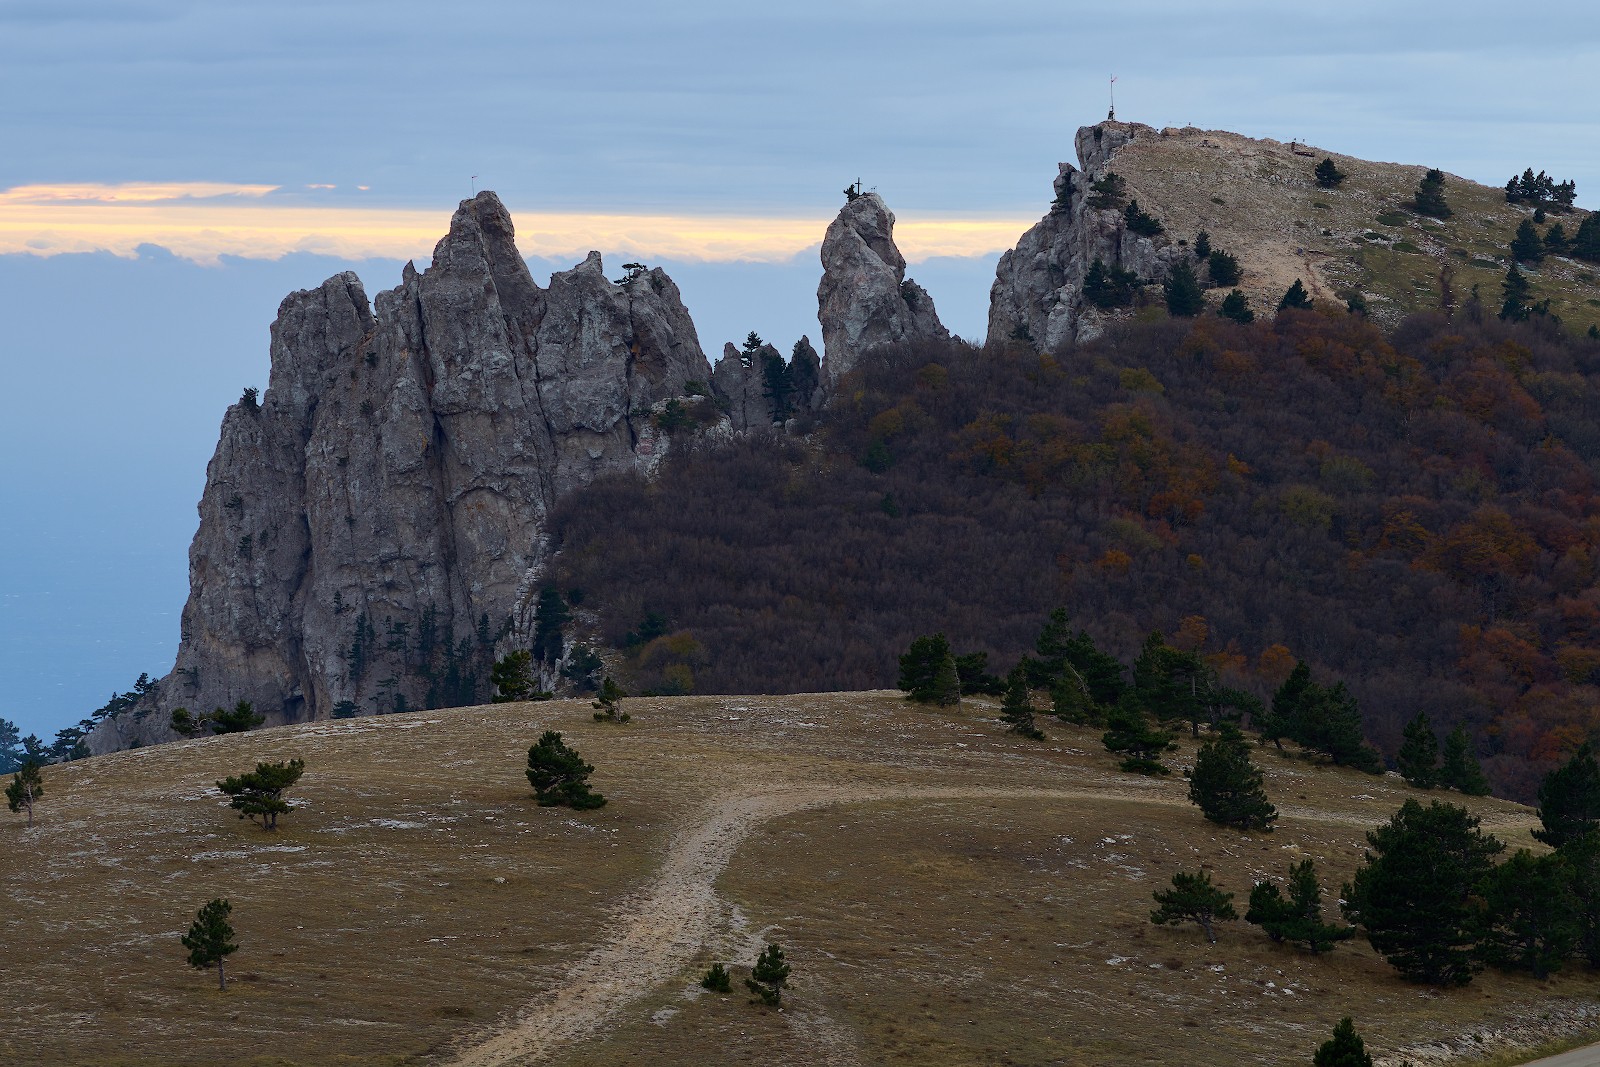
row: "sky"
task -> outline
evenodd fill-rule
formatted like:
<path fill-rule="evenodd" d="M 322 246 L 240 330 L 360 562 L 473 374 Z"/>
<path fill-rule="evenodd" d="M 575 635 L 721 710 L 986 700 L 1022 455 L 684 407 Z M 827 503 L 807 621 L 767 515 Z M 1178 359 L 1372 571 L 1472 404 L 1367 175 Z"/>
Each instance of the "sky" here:
<path fill-rule="evenodd" d="M 1047 208 L 1057 161 L 1071 158 L 1075 128 L 1105 117 L 1112 74 L 1119 118 L 1301 141 L 1364 158 L 1423 164 L 1496 185 L 1528 165 L 1577 182 L 1580 206 L 1600 207 L 1600 129 L 1592 78 L 1600 63 L 1600 19 L 1587 1 L 1552 0 L 1528 18 L 1499 2 L 1370 2 L 1294 6 L 1253 0 L 996 3 L 866 0 L 781 6 L 701 0 L 598 5 L 484 0 L 470 7 L 415 1 L 0 0 L 0 359 L 5 405 L 0 436 L 0 715 L 46 737 L 174 659 L 197 502 L 223 410 L 248 385 L 265 386 L 268 326 L 282 296 L 348 267 L 374 291 L 396 285 L 405 259 L 425 260 L 459 199 L 490 187 L 507 203 L 537 279 L 599 248 L 613 267 L 632 257 L 665 267 L 679 283 L 709 355 L 753 329 L 786 349 L 802 332 L 816 340 L 817 245 L 846 184 L 859 177 L 897 212 L 902 250 L 955 333 L 980 337 L 996 258 Z"/>

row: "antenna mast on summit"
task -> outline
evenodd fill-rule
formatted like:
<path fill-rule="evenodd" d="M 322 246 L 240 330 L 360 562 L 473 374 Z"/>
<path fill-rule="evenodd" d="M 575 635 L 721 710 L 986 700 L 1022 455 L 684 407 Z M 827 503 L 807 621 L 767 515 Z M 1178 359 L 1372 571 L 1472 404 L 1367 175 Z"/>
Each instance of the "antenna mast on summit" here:
<path fill-rule="evenodd" d="M 1116 75 L 1110 75 L 1110 108 L 1108 114 L 1108 121 L 1115 121 L 1114 87 L 1117 80 Z"/>

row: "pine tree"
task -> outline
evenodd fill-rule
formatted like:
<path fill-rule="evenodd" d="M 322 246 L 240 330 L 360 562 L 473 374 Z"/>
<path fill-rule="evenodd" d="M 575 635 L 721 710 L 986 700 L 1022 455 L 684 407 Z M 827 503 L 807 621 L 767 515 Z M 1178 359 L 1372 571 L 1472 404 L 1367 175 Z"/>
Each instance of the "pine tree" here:
<path fill-rule="evenodd" d="M 1555 854 L 1562 858 L 1568 877 L 1568 886 L 1574 896 L 1578 929 L 1577 950 L 1592 968 L 1600 968 L 1600 833 L 1590 832 L 1563 844 Z"/>
<path fill-rule="evenodd" d="M 533 697 L 535 688 L 532 671 L 533 653 L 525 649 L 516 649 L 496 661 L 491 668 L 490 680 L 496 691 L 490 701 L 494 703 L 503 703 L 525 701 Z"/>
<path fill-rule="evenodd" d="M 1250 309 L 1248 299 L 1241 289 L 1234 288 L 1223 300 L 1219 308 L 1218 315 L 1244 325 L 1252 323 L 1255 318 L 1254 312 Z"/>
<path fill-rule="evenodd" d="M 1345 917 L 1361 926 L 1373 948 L 1407 979 L 1438 985 L 1467 984 L 1475 970 L 1478 918 L 1473 895 L 1493 866 L 1491 857 L 1504 847 L 1499 841 L 1481 832 L 1478 818 L 1459 807 L 1435 801 L 1426 809 L 1412 798 L 1386 824 L 1366 835 L 1370 847 L 1363 865 L 1343 890 Z"/>
<path fill-rule="evenodd" d="M 587 779 L 595 768 L 582 760 L 578 753 L 565 744 L 560 733 L 547 730 L 529 750 L 528 757 L 527 777 L 536 794 L 538 806 L 568 805 L 579 811 L 602 807 L 607 801 L 601 794 L 591 792 Z"/>
<path fill-rule="evenodd" d="M 731 993 L 731 975 L 722 963 L 713 963 L 703 976 L 700 982 L 701 986 L 711 992 L 724 993 Z"/>
<path fill-rule="evenodd" d="M 1107 706 L 1117 703 L 1126 689 L 1125 668 L 1116 658 L 1100 650 L 1085 630 L 1072 631 L 1070 614 L 1064 607 L 1052 612 L 1036 639 L 1035 650 L 1038 658 L 1033 662 L 1038 673 L 1033 679 L 1036 687 L 1054 690 L 1060 682 L 1069 682 L 1086 693 L 1096 705 Z"/>
<path fill-rule="evenodd" d="M 1488 963 L 1503 969 L 1527 970 L 1540 980 L 1559 969 L 1577 945 L 1581 934 L 1579 904 L 1570 885 L 1570 873 L 1559 853 L 1537 857 L 1524 848 L 1494 870 L 1483 882 L 1486 924 L 1482 934 L 1481 950 Z"/>
<path fill-rule="evenodd" d="M 1201 229 L 1196 236 L 1193 247 L 1193 256 L 1197 262 L 1206 262 L 1212 252 L 1209 233 Z"/>
<path fill-rule="evenodd" d="M 592 705 L 595 721 L 609 721 L 625 723 L 631 721 L 631 715 L 622 710 L 622 701 L 626 694 L 610 675 L 606 675 Z"/>
<path fill-rule="evenodd" d="M 1025 670 L 1020 664 L 1008 674 L 1006 694 L 1003 701 L 1001 718 L 1008 724 L 1010 731 L 1034 740 L 1043 740 L 1045 736 L 1037 727 L 1035 721 L 1036 710 L 1033 706 Z"/>
<path fill-rule="evenodd" d="M 1322 917 L 1321 892 L 1313 861 L 1307 859 L 1291 866 L 1289 874 L 1289 896 L 1285 898 L 1274 883 L 1260 882 L 1253 887 L 1245 920 L 1261 926 L 1273 941 L 1299 944 L 1316 954 L 1331 950 L 1338 941 L 1350 938 L 1355 932 L 1353 928 L 1325 922 Z"/>
<path fill-rule="evenodd" d="M 292 811 L 291 805 L 282 799 L 282 794 L 299 780 L 304 770 L 304 761 L 297 758 L 286 762 L 258 763 L 254 771 L 227 778 L 216 783 L 219 790 L 231 797 L 230 807 L 239 812 L 239 819 L 248 818 L 259 823 L 266 832 L 275 830 L 279 815 Z"/>
<path fill-rule="evenodd" d="M 1262 739 L 1273 742 L 1279 750 L 1283 750 L 1282 739 L 1298 740 L 1300 732 L 1300 720 L 1301 708 L 1313 686 L 1309 665 L 1303 660 L 1299 660 L 1291 673 L 1274 694 L 1269 709 L 1259 722 Z"/>
<path fill-rule="evenodd" d="M 1325 188 L 1337 188 L 1347 176 L 1344 172 L 1340 171 L 1332 159 L 1325 156 L 1316 166 L 1314 170 L 1315 176 L 1319 185 Z"/>
<path fill-rule="evenodd" d="M 571 619 L 571 611 L 565 598 L 553 584 L 547 584 L 540 588 L 535 611 L 536 630 L 529 651 L 532 658 L 552 667 L 561 661 L 565 644 L 565 630 Z"/>
<path fill-rule="evenodd" d="M 1430 789 L 1439 783 L 1439 750 L 1437 740 L 1426 712 L 1420 712 L 1404 727 L 1403 742 L 1396 756 L 1396 760 L 1400 774 L 1407 783 L 1420 789 Z"/>
<path fill-rule="evenodd" d="M 1356 1033 L 1352 1018 L 1346 1016 L 1335 1026 L 1332 1038 L 1319 1047 L 1313 1057 L 1313 1067 L 1373 1067 L 1373 1060 L 1365 1050 L 1363 1039 Z"/>
<path fill-rule="evenodd" d="M 1545 254 L 1545 245 L 1532 221 L 1523 218 L 1510 245 L 1510 251 L 1514 259 L 1520 262 L 1537 263 L 1543 259 Z"/>
<path fill-rule="evenodd" d="M 980 694 L 1004 696 L 1007 682 L 988 670 L 988 652 L 979 651 L 955 657 L 956 667 L 961 694 Z"/>
<path fill-rule="evenodd" d="M 1129 203 L 1124 212 L 1124 218 L 1127 228 L 1136 234 L 1148 237 L 1158 236 L 1164 232 L 1164 228 L 1157 218 L 1141 210 L 1136 199 Z"/>
<path fill-rule="evenodd" d="M 1441 219 L 1452 217 L 1453 212 L 1447 203 L 1444 194 L 1445 179 L 1442 172 L 1431 168 L 1419 182 L 1414 198 L 1413 208 L 1417 213 Z"/>
<path fill-rule="evenodd" d="M 246 732 L 262 725 L 265 721 L 265 716 L 254 711 L 253 706 L 250 702 L 240 699 L 231 711 L 218 707 L 207 716 L 212 732 L 219 735 L 229 733 Z"/>
<path fill-rule="evenodd" d="M 1168 278 L 1162 286 L 1168 313 L 1176 317 L 1190 317 L 1200 314 L 1205 308 L 1204 295 L 1193 270 L 1187 262 L 1180 261 L 1172 267 Z"/>
<path fill-rule="evenodd" d="M 1101 210 L 1120 209 L 1124 201 L 1126 189 L 1125 180 L 1114 172 L 1109 171 L 1104 175 L 1090 184 L 1091 195 L 1088 200 L 1089 207 Z"/>
<path fill-rule="evenodd" d="M 1570 255 L 1593 262 L 1600 262 L 1600 211 L 1594 211 L 1585 216 L 1572 240 Z"/>
<path fill-rule="evenodd" d="M 1585 741 L 1567 763 L 1548 774 L 1538 790 L 1538 814 L 1543 828 L 1532 832 L 1535 839 L 1557 849 L 1595 831 L 1600 824 L 1600 768 L 1590 744 Z"/>
<path fill-rule="evenodd" d="M 239 948 L 233 943 L 234 931 L 228 921 L 231 911 L 231 903 L 225 899 L 213 899 L 200 909 L 188 932 L 181 939 L 181 944 L 189 950 L 188 962 L 191 967 L 203 970 L 215 966 L 218 972 L 219 990 L 226 989 L 225 959 Z"/>
<path fill-rule="evenodd" d="M 1471 796 L 1484 796 L 1490 793 L 1490 786 L 1472 749 L 1472 741 L 1464 725 L 1459 725 L 1446 737 L 1442 762 L 1437 777 L 1437 783 Z"/>
<path fill-rule="evenodd" d="M 1504 300 L 1499 316 L 1500 320 L 1517 322 L 1526 321 L 1530 316 L 1532 303 L 1531 286 L 1514 261 L 1509 268 L 1502 284 Z"/>
<path fill-rule="evenodd" d="M 1177 925 L 1187 921 L 1193 921 L 1200 925 L 1210 943 L 1216 944 L 1214 924 L 1239 918 L 1231 903 L 1232 895 L 1212 885 L 1209 874 L 1203 870 L 1194 874 L 1179 872 L 1172 876 L 1172 889 L 1154 891 L 1153 896 L 1159 907 L 1151 913 L 1151 923 Z"/>
<path fill-rule="evenodd" d="M 16 724 L 0 717 L 0 774 L 10 774 L 21 768 L 23 761 L 20 732 Z"/>
<path fill-rule="evenodd" d="M 1208 257 L 1208 270 L 1210 279 L 1213 285 L 1219 287 L 1236 286 L 1242 277 L 1242 270 L 1236 256 L 1220 249 L 1212 249 Z"/>
<path fill-rule="evenodd" d="M 1297 278 L 1281 300 L 1277 310 L 1282 311 L 1287 309 L 1300 310 L 1312 310 L 1313 302 L 1307 293 L 1301 279 Z"/>
<path fill-rule="evenodd" d="M 34 825 L 34 814 L 35 804 L 44 794 L 40 769 L 41 765 L 37 760 L 30 758 L 25 760 L 16 772 L 6 790 L 9 809 L 14 813 L 26 811 L 29 829 Z"/>
<path fill-rule="evenodd" d="M 1562 222 L 1556 222 L 1545 234 L 1543 238 L 1544 249 L 1547 254 L 1558 255 L 1565 253 L 1569 248 L 1571 240 Z"/>
<path fill-rule="evenodd" d="M 907 693 L 907 699 L 915 702 L 951 706 L 959 704 L 961 691 L 956 662 L 948 640 L 943 633 L 916 638 L 906 653 L 899 658 L 900 673 L 898 688 Z"/>
<path fill-rule="evenodd" d="M 1202 743 L 1189 782 L 1188 796 L 1207 820 L 1244 831 L 1255 830 L 1270 831 L 1278 815 L 1264 792 L 1262 772 L 1251 763 L 1248 742 L 1236 727 L 1225 723 L 1220 728 L 1219 735 Z"/>
<path fill-rule="evenodd" d="M 768 945 L 760 955 L 752 971 L 751 977 L 745 980 L 746 987 L 765 1005 L 775 1007 L 780 1006 L 783 989 L 791 973 L 791 969 L 780 946 L 774 943 Z"/>
<path fill-rule="evenodd" d="M 1152 729 L 1139 709 L 1124 700 L 1107 711 L 1106 718 L 1108 728 L 1102 739 L 1107 751 L 1125 756 L 1119 766 L 1125 772 L 1149 775 L 1166 775 L 1172 772 L 1160 760 L 1160 755 L 1177 747 L 1170 733 Z"/>

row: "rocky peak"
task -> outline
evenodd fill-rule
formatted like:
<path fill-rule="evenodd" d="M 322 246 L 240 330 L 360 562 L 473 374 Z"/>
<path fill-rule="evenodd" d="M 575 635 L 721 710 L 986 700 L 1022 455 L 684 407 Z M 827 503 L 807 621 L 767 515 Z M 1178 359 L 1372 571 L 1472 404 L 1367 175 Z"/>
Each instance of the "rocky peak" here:
<path fill-rule="evenodd" d="M 1071 342 L 1091 339 L 1102 330 L 1104 315 L 1083 295 L 1084 282 L 1094 262 L 1132 273 L 1145 282 L 1165 281 L 1175 263 L 1189 254 L 1166 234 L 1147 236 L 1129 230 L 1123 213 L 1129 196 L 1110 204 L 1096 204 L 1091 183 L 1104 177 L 1118 151 L 1136 140 L 1163 135 L 1149 126 L 1108 121 L 1079 129 L 1074 141 L 1081 169 L 1061 162 L 1053 185 L 1055 197 L 1049 212 L 1000 258 L 991 292 L 988 344 L 1020 340 L 1050 352 Z"/>
<path fill-rule="evenodd" d="M 258 404 L 247 400 L 230 407 L 210 466 L 190 558 L 191 586 L 176 665 L 138 706 L 99 725 L 87 741 L 94 752 L 172 739 L 170 713 L 180 705 L 199 713 L 247 699 L 272 723 L 477 702 L 488 698 L 488 666 L 503 646 L 524 644 L 537 622 L 532 609 L 542 571 L 545 514 L 557 499 L 610 470 L 652 468 L 668 445 L 647 414 L 711 373 L 676 285 L 660 270 L 637 271 L 620 285 L 607 280 L 598 253 L 538 287 L 516 248 L 512 221 L 497 196 L 488 191 L 461 203 L 426 272 L 407 265 L 398 288 L 379 294 L 373 311 L 357 278 L 348 272 L 286 299 L 272 328 L 270 385 Z"/>
<path fill-rule="evenodd" d="M 819 316 L 823 332 L 824 356 L 822 365 L 825 381 L 832 383 L 854 366 L 862 354 L 877 346 L 928 339 L 946 339 L 949 335 L 940 322 L 929 294 L 906 276 L 906 264 L 893 239 L 894 216 L 877 193 L 856 195 L 843 207 L 826 232 L 821 251 L 823 274 L 818 290 Z"/>

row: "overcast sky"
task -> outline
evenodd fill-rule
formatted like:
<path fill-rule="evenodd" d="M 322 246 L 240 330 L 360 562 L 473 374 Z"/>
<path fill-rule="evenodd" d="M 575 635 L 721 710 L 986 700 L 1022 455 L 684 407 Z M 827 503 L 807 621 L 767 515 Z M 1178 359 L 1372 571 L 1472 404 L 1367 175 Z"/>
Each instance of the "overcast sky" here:
<path fill-rule="evenodd" d="M 0 348 L 8 410 L 0 431 L 0 666 L 9 682 L 0 713 L 44 734 L 78 718 L 138 675 L 171 667 L 197 501 L 223 407 L 247 384 L 265 384 L 267 326 L 281 296 L 353 263 L 373 291 L 396 284 L 402 259 L 426 256 L 460 198 L 494 187 L 512 210 L 537 274 L 578 259 L 590 247 L 665 263 L 679 280 L 709 353 L 753 328 L 784 346 L 814 326 L 815 244 L 852 178 L 879 189 L 899 216 L 914 267 L 957 333 L 979 335 L 994 257 L 1046 208 L 1056 161 L 1070 157 L 1073 130 L 1103 117 L 1114 73 L 1119 118 L 1303 141 L 1360 157 L 1424 164 L 1496 185 L 1527 165 L 1578 181 L 1580 205 L 1600 205 L 1599 20 L 1590 2 L 1554 0 L 1526 13 L 1502 2 L 1285 4 L 1280 2 L 816 2 L 787 6 L 696 0 L 618 4 L 290 0 L 0 0 Z"/>

